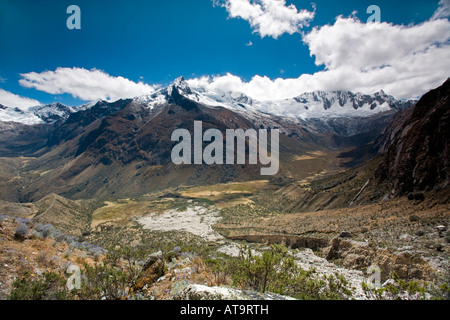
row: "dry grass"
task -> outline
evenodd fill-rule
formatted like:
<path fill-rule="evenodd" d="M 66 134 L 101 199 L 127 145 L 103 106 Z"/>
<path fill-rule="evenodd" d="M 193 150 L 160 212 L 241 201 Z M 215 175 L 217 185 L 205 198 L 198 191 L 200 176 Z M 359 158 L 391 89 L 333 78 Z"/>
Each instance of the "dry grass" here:
<path fill-rule="evenodd" d="M 0 226 L 0 256 L 0 288 L 0 300 L 5 298 L 10 293 L 12 282 L 26 271 L 36 274 L 41 274 L 47 271 L 52 271 L 64 274 L 66 265 L 70 261 L 80 266 L 84 265 L 84 263 L 93 264 L 94 260 L 83 251 L 71 248 L 69 244 L 65 242 L 58 242 L 52 238 L 40 239 L 29 237 L 22 241 L 19 241 L 14 238 L 14 232 L 19 224 L 9 217 Z"/>
<path fill-rule="evenodd" d="M 444 234 L 436 232 L 436 225 L 449 225 L 450 219 L 450 205 L 445 203 L 433 203 L 433 201 L 425 201 L 421 203 L 415 203 L 405 197 L 389 201 L 356 207 L 303 213 L 279 214 L 270 216 L 250 217 L 241 216 L 234 223 L 232 218 L 215 226 L 221 233 L 227 234 L 231 232 L 234 234 L 257 233 L 303 235 L 332 238 L 344 231 L 350 232 L 354 240 L 374 242 L 378 245 L 389 247 L 412 246 L 417 249 L 434 249 L 430 243 L 440 243 L 447 252 L 448 244 Z"/>
<path fill-rule="evenodd" d="M 201 198 L 205 197 L 211 199 L 216 199 L 221 196 L 225 195 L 234 194 L 240 194 L 253 193 L 269 189 L 271 188 L 267 180 L 253 180 L 255 181 L 237 182 L 227 183 L 194 187 L 188 188 L 181 191 L 181 195 L 185 197 Z"/>

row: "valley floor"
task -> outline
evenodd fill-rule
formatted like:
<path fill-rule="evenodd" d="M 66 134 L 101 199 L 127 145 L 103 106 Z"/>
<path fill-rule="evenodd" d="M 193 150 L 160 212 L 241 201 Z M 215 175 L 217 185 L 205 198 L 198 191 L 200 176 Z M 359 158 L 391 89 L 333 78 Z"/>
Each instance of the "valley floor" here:
<path fill-rule="evenodd" d="M 406 281 L 436 284 L 449 282 L 450 240 L 447 229 L 450 209 L 449 204 L 440 202 L 440 197 L 426 194 L 424 202 L 403 198 L 348 208 L 298 213 L 281 212 L 274 193 L 278 189 L 267 181 L 251 181 L 199 187 L 182 187 L 131 199 L 124 199 L 98 203 L 68 200 L 55 195 L 37 204 L 0 204 L 3 216 L 0 246 L 2 260 L 0 278 L 3 299 L 10 293 L 12 284 L 26 269 L 39 275 L 51 270 L 64 274 L 67 263 L 95 265 L 103 260 L 105 249 L 144 248 L 148 252 L 171 252 L 177 247 L 185 253 L 167 260 L 168 270 L 156 278 L 152 275 L 143 287 L 151 299 L 172 299 L 187 290 L 183 284 L 174 295 L 172 286 L 183 280 L 188 284 L 206 285 L 213 291 L 232 284 L 233 274 L 217 272 L 207 261 L 226 261 L 240 256 L 242 246 L 250 246 L 257 256 L 270 249 L 269 245 L 280 244 L 287 246 L 296 264 L 304 270 L 315 270 L 314 277 L 332 276 L 338 273 L 344 276 L 353 292 L 349 299 L 371 299 L 377 297 L 375 293 L 363 291 L 363 285 L 368 279 L 367 269 L 375 264 L 382 269 L 381 281 L 389 284 L 393 276 Z M 31 229 L 50 223 L 68 237 L 60 241 L 28 235 L 22 242 L 14 238 L 14 230 L 27 218 Z M 77 216 L 84 217 L 76 228 L 62 218 L 64 212 L 71 212 L 70 220 Z M 241 292 L 238 296 L 245 299 L 250 298 Z M 417 298 L 422 296 L 407 295 L 403 297 Z M 236 297 L 236 291 L 230 295 Z"/>

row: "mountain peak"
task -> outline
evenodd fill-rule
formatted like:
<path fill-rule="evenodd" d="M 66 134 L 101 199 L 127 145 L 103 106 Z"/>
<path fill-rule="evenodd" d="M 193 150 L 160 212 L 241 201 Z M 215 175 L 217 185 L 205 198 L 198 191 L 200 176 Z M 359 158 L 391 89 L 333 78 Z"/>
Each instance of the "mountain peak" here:
<path fill-rule="evenodd" d="M 184 94 L 189 95 L 193 93 L 192 89 L 191 89 L 183 76 L 180 76 L 174 80 L 173 84 L 168 87 L 168 95 L 171 96 L 173 92 L 173 89 L 176 89 L 180 94 Z"/>
<path fill-rule="evenodd" d="M 182 76 L 180 76 L 174 80 L 174 84 L 175 84 L 177 85 L 185 82 L 185 78 Z"/>
<path fill-rule="evenodd" d="M 27 109 L 14 108 L 0 105 L 0 121 L 5 122 L 13 122 L 31 125 L 42 123 L 50 124 L 60 120 L 64 120 L 68 118 L 71 113 L 75 112 L 73 108 L 69 107 L 57 102 L 55 102 L 50 104 L 34 106 Z"/>

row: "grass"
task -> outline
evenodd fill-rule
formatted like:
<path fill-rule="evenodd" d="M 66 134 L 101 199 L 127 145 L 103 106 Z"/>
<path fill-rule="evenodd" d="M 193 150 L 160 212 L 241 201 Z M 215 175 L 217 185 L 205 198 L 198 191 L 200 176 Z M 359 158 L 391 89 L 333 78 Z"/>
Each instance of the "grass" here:
<path fill-rule="evenodd" d="M 251 194 L 265 190 L 270 189 L 271 187 L 268 180 L 254 180 L 256 181 L 236 182 L 229 183 L 210 185 L 187 188 L 181 190 L 180 194 L 185 197 L 198 198 L 205 198 L 215 200 L 219 200 L 223 197 L 229 195 L 240 194 L 238 195 L 247 194 Z"/>
<path fill-rule="evenodd" d="M 106 223 L 112 223 L 118 226 L 125 226 L 130 225 L 135 218 L 155 213 L 157 214 L 169 210 L 174 210 L 183 211 L 189 206 L 197 205 L 207 207 L 217 206 L 219 208 L 224 208 L 237 207 L 243 204 L 250 204 L 254 201 L 250 199 L 254 193 L 264 192 L 267 190 L 273 190 L 273 185 L 272 187 L 266 179 L 259 181 L 254 181 L 220 184 L 197 187 L 182 187 L 170 193 L 163 193 L 143 196 L 130 199 L 123 199 L 106 202 L 100 207 L 93 212 L 91 226 L 94 229 L 100 225 Z"/>

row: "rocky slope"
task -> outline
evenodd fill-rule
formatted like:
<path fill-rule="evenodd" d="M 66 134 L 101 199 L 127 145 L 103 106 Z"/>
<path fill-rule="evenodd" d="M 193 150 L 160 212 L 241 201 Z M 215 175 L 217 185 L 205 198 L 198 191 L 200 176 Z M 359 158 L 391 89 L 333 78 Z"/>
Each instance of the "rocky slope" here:
<path fill-rule="evenodd" d="M 405 195 L 411 192 L 448 188 L 450 181 L 450 80 L 447 80 L 442 86 L 425 94 L 414 107 L 400 112 L 389 126 L 382 140 L 382 150 L 387 150 L 384 159 L 376 171 L 374 180 L 378 183 L 388 183 L 393 196 Z"/>
<path fill-rule="evenodd" d="M 241 95 L 231 94 L 225 98 L 213 100 L 189 87 L 181 77 L 173 84 L 158 91 L 154 94 L 133 99 L 120 100 L 113 103 L 99 101 L 83 107 L 74 112 L 68 112 L 61 104 L 31 110 L 40 116 L 43 123 L 33 125 L 17 124 L 0 122 L 4 133 L 0 139 L 0 150 L 5 151 L 1 155 L 10 157 L 23 155 L 33 157 L 22 163 L 17 178 L 1 181 L 0 186 L 6 190 L 14 182 L 16 201 L 25 202 L 38 200 L 52 192 L 74 199 L 97 197 L 122 197 L 140 195 L 156 189 L 184 184 L 209 184 L 238 180 L 252 180 L 261 178 L 259 165 L 188 166 L 176 166 L 171 163 L 171 149 L 177 143 L 170 141 L 171 133 L 178 128 L 186 128 L 192 133 L 194 120 L 202 120 L 204 129 L 216 128 L 222 131 L 238 128 L 269 129 L 278 128 L 280 132 L 280 177 L 300 177 L 301 169 L 296 157 L 310 151 L 330 152 L 367 143 L 378 135 L 392 115 L 392 111 L 363 118 L 346 118 L 309 121 L 266 114 L 250 108 L 254 101 Z"/>

